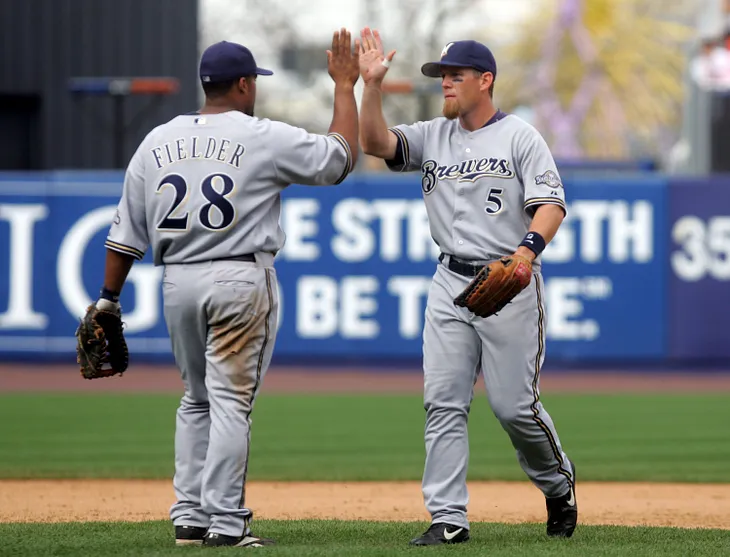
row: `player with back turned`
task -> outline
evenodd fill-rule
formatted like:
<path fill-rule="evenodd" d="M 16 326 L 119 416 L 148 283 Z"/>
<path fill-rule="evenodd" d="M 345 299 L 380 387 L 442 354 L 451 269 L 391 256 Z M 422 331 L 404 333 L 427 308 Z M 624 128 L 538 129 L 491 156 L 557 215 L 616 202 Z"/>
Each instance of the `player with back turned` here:
<path fill-rule="evenodd" d="M 555 235 L 566 214 L 564 189 L 550 150 L 536 129 L 516 116 L 496 110 L 492 98 L 497 69 L 493 55 L 484 44 L 466 40 L 446 44 L 438 61 L 422 65 L 422 74 L 441 80 L 444 97 L 443 117 L 389 128 L 383 116 L 381 84 L 396 51 L 385 54 L 379 33 L 366 28 L 361 33 L 360 68 L 364 83 L 360 112 L 361 143 L 365 153 L 384 159 L 392 171 L 419 171 L 432 236 L 442 252 L 427 297 L 423 338 L 423 354 L 426 457 L 422 484 L 424 500 L 433 520 L 428 530 L 410 542 L 415 546 L 465 542 L 469 539 L 467 471 L 469 453 L 467 420 L 478 374 L 483 373 L 491 408 L 512 442 L 523 471 L 546 498 L 548 535 L 571 537 L 576 526 L 575 468 L 564 452 L 553 422 L 539 399 L 539 373 L 545 356 L 546 320 L 543 279 L 540 272 L 542 251 Z"/>
<path fill-rule="evenodd" d="M 208 47 L 200 60 L 200 76 L 206 99 L 202 110 L 177 117 L 149 132 L 127 166 L 119 208 L 106 240 L 107 253 L 104 286 L 98 301 L 91 305 L 78 330 L 77 355 L 86 378 L 106 377 L 126 370 L 126 345 L 121 333 L 119 296 L 130 268 L 151 247 L 155 265 L 164 266 L 163 287 L 164 314 L 184 388 L 176 420 L 174 490 L 177 498 L 170 511 L 178 545 L 237 546 L 256 547 L 273 543 L 251 533 L 252 511 L 245 506 L 246 475 L 249 456 L 251 412 L 272 356 L 277 332 L 278 299 L 274 257 L 284 244 L 284 232 L 279 225 L 281 192 L 292 183 L 316 186 L 338 184 L 352 171 L 358 152 L 358 117 L 353 88 L 359 77 L 358 40 L 353 53 L 350 34 L 344 29 L 334 34 L 327 67 L 334 82 L 334 113 L 328 135 L 311 134 L 300 128 L 254 116 L 258 75 L 272 75 L 270 71 L 258 67 L 250 51 L 237 43 L 221 42 Z M 108 372 L 100 367 L 106 362 L 112 366 Z M 100 325 L 106 338 L 97 338 Z"/>

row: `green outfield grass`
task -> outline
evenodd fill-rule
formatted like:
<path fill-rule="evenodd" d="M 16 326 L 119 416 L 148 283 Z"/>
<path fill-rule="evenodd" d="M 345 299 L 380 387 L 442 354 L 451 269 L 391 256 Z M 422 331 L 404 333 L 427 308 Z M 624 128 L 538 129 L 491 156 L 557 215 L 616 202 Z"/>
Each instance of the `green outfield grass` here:
<path fill-rule="evenodd" d="M 173 431 L 178 397 L 167 395 L 107 394 L 14 394 L 0 396 L 0 478 L 59 477 L 170 478 L 173 470 Z M 567 453 L 578 463 L 580 480 L 620 480 L 730 482 L 730 397 L 726 395 L 569 395 L 545 394 L 542 400 L 554 418 Z M 249 480 L 420 480 L 423 463 L 423 411 L 421 396 L 322 396 L 262 395 L 255 407 Z M 470 419 L 471 453 L 469 479 L 525 480 L 508 439 L 491 413 L 483 392 L 477 393 Z"/>
<path fill-rule="evenodd" d="M 307 557 L 314 556 L 390 556 L 423 554 L 478 555 L 513 557 L 570 556 L 592 557 L 613 556 L 670 556 L 715 557 L 726 554 L 730 543 L 730 531 L 650 528 L 596 527 L 580 526 L 571 540 L 548 539 L 543 533 L 544 525 L 522 525 L 476 524 L 471 528 L 472 539 L 465 544 L 432 548 L 414 548 L 407 546 L 407 541 L 424 530 L 426 524 L 313 521 L 261 521 L 256 523 L 258 535 L 274 538 L 278 545 L 257 550 L 268 555 Z M 165 522 L 134 523 L 48 524 L 0 524 L 0 555 L 26 556 L 71 555 L 78 557 L 105 555 L 137 557 L 211 554 L 201 548 L 175 548 L 171 525 Z M 241 555 L 241 548 L 216 549 L 215 555 Z"/>

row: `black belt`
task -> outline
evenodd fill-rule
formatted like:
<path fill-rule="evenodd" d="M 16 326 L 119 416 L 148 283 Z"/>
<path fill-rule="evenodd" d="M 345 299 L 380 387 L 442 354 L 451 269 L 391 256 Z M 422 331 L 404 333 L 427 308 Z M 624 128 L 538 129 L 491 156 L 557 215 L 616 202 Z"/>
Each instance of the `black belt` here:
<path fill-rule="evenodd" d="M 255 254 L 243 254 L 243 255 L 227 257 L 219 258 L 215 259 L 215 261 L 233 261 L 252 262 L 256 262 Z"/>
<path fill-rule="evenodd" d="M 452 256 L 450 256 L 448 264 L 448 268 L 452 271 L 463 276 L 469 277 L 473 277 L 477 275 L 483 267 L 485 265 L 474 265 L 458 261 Z M 441 253 L 439 257 L 439 262 L 443 262 L 446 254 Z"/>

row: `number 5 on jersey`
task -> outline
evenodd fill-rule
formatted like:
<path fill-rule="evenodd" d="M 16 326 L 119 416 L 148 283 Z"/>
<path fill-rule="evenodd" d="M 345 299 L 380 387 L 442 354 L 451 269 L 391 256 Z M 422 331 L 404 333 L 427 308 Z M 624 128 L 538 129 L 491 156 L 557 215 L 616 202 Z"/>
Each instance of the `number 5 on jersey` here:
<path fill-rule="evenodd" d="M 504 188 L 490 188 L 487 195 L 485 202 L 486 203 L 485 210 L 487 214 L 493 215 L 497 214 L 502 210 L 503 206 L 503 201 L 501 197 L 504 191 Z"/>
<path fill-rule="evenodd" d="M 204 198 L 209 202 L 202 205 L 198 212 L 198 220 L 204 228 L 213 231 L 222 231 L 229 227 L 234 221 L 236 217 L 235 207 L 226 197 L 233 192 L 235 184 L 232 178 L 226 174 L 216 173 L 205 178 L 199 186 Z M 189 194 L 187 181 L 180 174 L 171 174 L 164 177 L 159 183 L 156 192 L 160 193 L 165 186 L 171 186 L 175 192 L 174 200 L 164 217 L 157 225 L 157 229 L 161 231 L 187 231 L 189 227 L 189 212 L 175 216 L 175 213 L 186 205 Z M 222 190 L 218 191 L 221 183 Z"/>

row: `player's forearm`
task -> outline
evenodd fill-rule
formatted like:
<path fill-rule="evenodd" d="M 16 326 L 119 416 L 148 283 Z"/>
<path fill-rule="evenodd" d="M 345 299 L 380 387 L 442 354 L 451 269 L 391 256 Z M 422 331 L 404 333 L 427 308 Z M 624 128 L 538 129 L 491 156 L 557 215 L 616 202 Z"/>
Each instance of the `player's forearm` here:
<path fill-rule="evenodd" d="M 135 259 L 132 256 L 107 249 L 105 268 L 104 288 L 115 293 L 120 293 Z"/>
<path fill-rule="evenodd" d="M 363 150 L 366 154 L 382 158 L 392 158 L 395 153 L 391 152 L 389 133 L 382 109 L 382 92 L 380 84 L 365 84 L 363 91 L 360 113 L 360 131 Z"/>
<path fill-rule="evenodd" d="M 329 130 L 330 133 L 338 133 L 346 140 L 350 148 L 353 160 L 352 165 L 354 168 L 359 152 L 359 126 L 356 100 L 354 94 L 354 86 L 349 83 L 344 84 L 336 83 L 335 87 L 333 117 Z"/>
<path fill-rule="evenodd" d="M 546 245 L 550 243 L 554 237 L 563 221 L 565 214 L 563 210 L 560 206 L 552 204 L 545 204 L 538 207 L 534 215 L 529 231 L 538 233 L 544 240 Z M 524 256 L 531 260 L 535 258 L 536 254 L 532 250 L 525 246 L 519 246 L 516 253 Z"/>
<path fill-rule="evenodd" d="M 538 232 L 545 240 L 547 245 L 553 239 L 563 221 L 565 214 L 561 206 L 553 204 L 543 204 L 537 208 L 530 227 L 530 231 Z"/>

